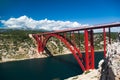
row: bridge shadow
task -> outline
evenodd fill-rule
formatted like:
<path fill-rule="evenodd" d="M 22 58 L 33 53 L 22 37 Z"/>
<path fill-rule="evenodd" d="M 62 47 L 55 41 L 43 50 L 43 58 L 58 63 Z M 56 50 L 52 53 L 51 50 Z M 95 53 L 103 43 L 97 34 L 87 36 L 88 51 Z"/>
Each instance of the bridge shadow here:
<path fill-rule="evenodd" d="M 46 52 L 44 55 L 51 57 L 53 57 L 53 54 L 49 51 L 47 47 L 44 48 L 44 49 Z"/>

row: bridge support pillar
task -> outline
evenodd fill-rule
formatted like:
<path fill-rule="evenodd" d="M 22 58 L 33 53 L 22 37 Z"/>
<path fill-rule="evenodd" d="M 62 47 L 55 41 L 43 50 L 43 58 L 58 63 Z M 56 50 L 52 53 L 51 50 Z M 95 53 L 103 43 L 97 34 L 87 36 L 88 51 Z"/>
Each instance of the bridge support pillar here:
<path fill-rule="evenodd" d="M 89 70 L 89 69 L 94 69 L 94 63 L 95 61 L 94 61 L 94 44 L 93 44 L 93 30 L 91 30 L 88 32 L 88 30 L 86 30 L 84 31 L 84 41 L 85 41 L 85 68 L 86 68 L 86 70 Z M 89 32 L 91 32 L 89 33 Z M 90 44 L 89 43 L 90 42 Z"/>
<path fill-rule="evenodd" d="M 35 34 L 37 35 L 32 35 L 35 37 L 37 44 L 38 53 L 42 53 L 44 49 L 43 48 L 43 36 L 39 35 Z"/>
<path fill-rule="evenodd" d="M 91 67 L 90 65 L 91 69 L 94 69 L 95 65 L 94 67 L 95 63 L 94 58 L 94 43 L 93 45 L 94 41 L 93 34 L 93 30 L 91 30 L 90 33 L 90 43 L 91 47 L 90 45 L 91 49 Z"/>
<path fill-rule="evenodd" d="M 104 27 L 103 29 L 103 33 L 104 45 L 104 57 L 106 57 L 106 32 Z"/>
<path fill-rule="evenodd" d="M 89 51 L 88 44 L 88 30 L 84 30 L 84 35 L 85 47 L 85 66 L 86 70 L 89 70 L 89 56 L 88 49 Z"/>
<path fill-rule="evenodd" d="M 109 36 L 108 34 L 109 38 L 109 44 L 111 44 L 111 31 L 110 27 L 108 28 L 109 32 Z"/>

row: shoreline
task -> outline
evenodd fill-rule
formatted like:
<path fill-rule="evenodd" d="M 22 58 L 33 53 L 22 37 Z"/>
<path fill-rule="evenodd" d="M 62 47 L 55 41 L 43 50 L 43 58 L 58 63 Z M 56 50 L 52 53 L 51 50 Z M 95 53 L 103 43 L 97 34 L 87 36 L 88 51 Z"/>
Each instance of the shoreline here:
<path fill-rule="evenodd" d="M 40 55 L 42 55 L 38 57 L 26 58 L 16 59 L 12 58 L 14 59 L 9 59 L 9 58 L 5 60 L 1 61 L 0 62 L 0 63 L 4 63 L 8 62 L 17 61 L 27 60 L 36 59 L 46 58 L 50 56 L 47 56 L 39 54 Z M 66 53 L 57 54 L 53 55 L 53 57 L 58 56 L 70 54 L 73 54 L 69 51 L 64 52 Z M 102 52 L 104 50 L 95 50 L 95 52 Z M 81 51 L 81 55 L 83 53 L 85 53 L 85 51 Z"/>

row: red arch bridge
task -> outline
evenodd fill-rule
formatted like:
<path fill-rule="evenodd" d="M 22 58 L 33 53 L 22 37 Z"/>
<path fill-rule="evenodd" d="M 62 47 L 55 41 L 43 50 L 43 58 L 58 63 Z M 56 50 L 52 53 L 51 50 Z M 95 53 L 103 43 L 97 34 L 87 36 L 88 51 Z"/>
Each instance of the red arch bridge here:
<path fill-rule="evenodd" d="M 94 38 L 93 36 L 95 32 L 93 31 L 97 29 L 99 29 L 97 30 L 102 29 L 103 43 L 104 43 L 103 48 L 104 46 L 104 58 L 106 55 L 106 33 L 108 33 L 109 40 L 108 38 L 109 45 L 111 42 L 111 34 L 110 34 L 112 29 L 114 28 L 112 27 L 117 27 L 119 29 L 118 27 L 120 27 L 120 23 L 119 22 L 117 23 L 105 24 L 101 25 L 89 26 L 76 28 L 72 29 L 74 28 L 69 29 L 61 30 L 51 32 L 47 32 L 36 34 L 32 34 L 32 35 L 36 41 L 38 49 L 38 52 L 41 53 L 45 50 L 46 45 L 48 41 L 51 37 L 54 37 L 58 39 L 65 44 L 65 45 L 71 52 L 76 60 L 83 71 L 91 69 L 94 69 L 94 64 L 95 60 L 94 55 Z M 84 33 L 84 43 L 85 55 L 84 57 L 81 53 L 80 48 L 79 49 L 75 42 L 75 38 L 76 36 L 79 40 L 81 39 L 78 34 L 78 36 L 73 35 L 76 33 L 80 34 L 81 32 Z M 70 34 L 69 39 L 67 35 L 67 34 Z"/>

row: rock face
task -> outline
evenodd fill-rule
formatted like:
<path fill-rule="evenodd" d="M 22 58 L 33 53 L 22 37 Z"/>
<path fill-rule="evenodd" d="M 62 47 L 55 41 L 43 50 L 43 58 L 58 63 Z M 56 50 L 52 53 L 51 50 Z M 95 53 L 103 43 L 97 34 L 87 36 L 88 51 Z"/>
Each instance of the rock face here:
<path fill-rule="evenodd" d="M 98 70 L 93 69 L 95 70 L 90 70 L 85 72 L 81 75 L 78 75 L 64 80 L 99 80 L 98 71 Z"/>
<path fill-rule="evenodd" d="M 0 37 L 0 62 L 4 62 L 9 61 L 18 60 L 29 59 L 34 58 L 45 57 L 44 55 L 40 55 L 37 51 L 36 46 L 34 43 L 33 38 L 32 40 L 30 34 L 28 38 L 28 35 L 23 35 L 22 37 L 19 35 L 17 35 L 19 37 L 16 37 L 16 35 L 12 35 L 10 34 L 11 35 L 7 34 L 8 35 L 4 34 L 1 34 Z"/>
<path fill-rule="evenodd" d="M 107 49 L 107 51 L 106 58 L 100 61 L 99 64 L 98 69 L 94 70 L 87 71 L 80 75 L 66 79 L 67 80 L 120 80 L 120 42 L 116 42 L 112 44 L 108 44 Z"/>
<path fill-rule="evenodd" d="M 107 53 L 106 57 L 102 63 L 102 64 L 99 65 L 99 71 L 101 75 L 100 76 L 100 80 L 120 80 L 120 42 L 117 42 L 110 45 L 110 43 L 107 48 Z"/>
<path fill-rule="evenodd" d="M 42 58 L 50 56 L 50 54 L 44 50 L 43 54 L 39 53 L 38 54 L 36 41 L 33 37 L 32 34 L 26 35 L 22 35 L 22 38 L 19 34 L 18 36 L 17 34 L 18 38 L 15 36 L 10 34 L 9 36 L 9 34 L 5 35 L 6 34 L 1 34 L 0 37 L 0 62 L 4 62 L 16 60 L 30 59 L 33 58 Z M 49 40 L 49 42 L 47 44 L 48 49 L 50 50 L 47 50 L 53 54 L 51 55 L 57 55 L 67 53 L 66 51 L 68 51 L 66 47 L 62 47 L 64 46 L 63 43 L 62 44 L 59 40 L 53 39 L 54 40 Z"/>

